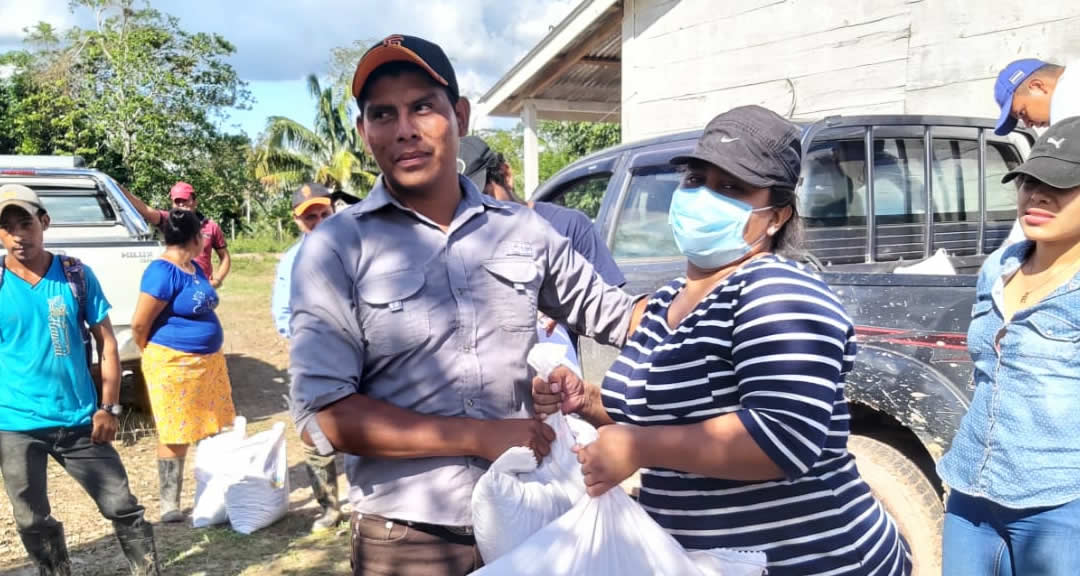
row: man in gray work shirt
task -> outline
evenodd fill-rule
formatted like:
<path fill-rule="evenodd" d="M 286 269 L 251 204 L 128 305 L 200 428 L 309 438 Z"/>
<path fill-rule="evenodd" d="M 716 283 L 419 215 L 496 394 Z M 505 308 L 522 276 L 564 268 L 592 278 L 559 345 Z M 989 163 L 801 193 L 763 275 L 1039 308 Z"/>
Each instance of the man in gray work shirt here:
<path fill-rule="evenodd" d="M 293 271 L 290 370 L 293 413 L 304 440 L 326 454 L 335 449 L 345 453 L 353 512 L 352 548 L 354 574 L 463 575 L 482 565 L 471 534 L 470 498 L 474 485 L 491 461 L 511 446 L 529 446 L 540 456 L 545 455 L 555 434 L 532 416 L 530 375 L 524 359 L 536 338 L 536 309 L 599 341 L 620 347 L 627 335 L 636 309 L 632 297 L 604 282 L 559 233 L 531 210 L 483 196 L 468 179 L 457 175 L 458 139 L 469 123 L 469 102 L 460 98 L 453 68 L 440 47 L 416 37 L 390 36 L 370 49 L 358 63 L 352 87 L 360 112 L 356 126 L 383 173 L 365 200 L 324 223 L 306 239 Z"/>

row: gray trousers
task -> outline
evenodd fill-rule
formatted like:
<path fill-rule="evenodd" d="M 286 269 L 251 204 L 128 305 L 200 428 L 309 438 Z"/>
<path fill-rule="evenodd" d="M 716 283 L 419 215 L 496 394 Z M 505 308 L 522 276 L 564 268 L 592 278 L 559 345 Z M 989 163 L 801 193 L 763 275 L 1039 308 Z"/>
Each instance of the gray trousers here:
<path fill-rule="evenodd" d="M 103 516 L 112 522 L 125 553 L 139 556 L 151 554 L 153 549 L 153 528 L 144 518 L 144 510 L 130 490 L 127 474 L 119 455 L 111 444 L 94 444 L 91 440 L 91 426 L 73 428 L 53 428 L 22 432 L 0 431 L 0 468 L 18 532 L 30 556 L 37 564 L 48 566 L 55 561 L 56 545 L 63 546 L 62 524 L 52 516 L 47 491 L 47 461 L 50 456 L 91 496 Z"/>

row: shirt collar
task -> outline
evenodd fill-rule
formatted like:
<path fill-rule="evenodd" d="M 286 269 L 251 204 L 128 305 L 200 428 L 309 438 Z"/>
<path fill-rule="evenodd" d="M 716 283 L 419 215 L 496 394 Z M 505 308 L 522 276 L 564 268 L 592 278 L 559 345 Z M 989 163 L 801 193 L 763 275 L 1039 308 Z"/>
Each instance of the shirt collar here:
<path fill-rule="evenodd" d="M 1006 248 L 1000 255 L 1000 274 L 994 280 L 994 284 L 991 290 L 991 295 L 1001 308 L 1005 284 L 1017 273 L 1035 246 L 1035 242 L 1028 240 L 1022 240 Z M 1063 292 L 1070 292 L 1080 289 L 1080 271 L 1067 284 L 1060 287 L 1046 297 L 1048 298 Z"/>
<path fill-rule="evenodd" d="M 508 206 L 492 197 L 482 194 L 468 178 L 459 174 L 458 179 L 460 189 L 464 192 L 462 199 L 455 214 L 455 220 L 461 216 L 468 215 L 481 211 L 486 208 L 497 209 L 508 209 Z M 365 199 L 348 209 L 358 216 L 370 214 L 390 205 L 404 211 L 412 212 L 412 210 L 404 206 L 389 191 L 384 182 L 384 177 L 380 175 Z"/>

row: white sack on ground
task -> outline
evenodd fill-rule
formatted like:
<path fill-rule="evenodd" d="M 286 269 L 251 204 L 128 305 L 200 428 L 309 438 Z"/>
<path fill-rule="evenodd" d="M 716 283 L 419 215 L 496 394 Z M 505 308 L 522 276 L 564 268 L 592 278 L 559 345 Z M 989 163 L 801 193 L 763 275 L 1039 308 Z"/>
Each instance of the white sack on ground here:
<path fill-rule="evenodd" d="M 230 473 L 234 467 L 235 460 L 232 455 L 233 449 L 244 440 L 246 432 L 246 418 L 237 415 L 231 429 L 200 441 L 196 448 L 194 477 L 196 482 L 195 502 L 192 514 L 193 527 L 200 528 L 223 523 L 228 520 L 225 494 L 228 487 Z"/>
<path fill-rule="evenodd" d="M 235 474 L 228 486 L 225 496 L 229 523 L 236 532 L 248 534 L 269 526 L 287 514 L 289 503 L 289 485 L 284 423 L 278 421 L 271 429 L 252 436 L 234 449 L 233 456 L 236 460 Z"/>

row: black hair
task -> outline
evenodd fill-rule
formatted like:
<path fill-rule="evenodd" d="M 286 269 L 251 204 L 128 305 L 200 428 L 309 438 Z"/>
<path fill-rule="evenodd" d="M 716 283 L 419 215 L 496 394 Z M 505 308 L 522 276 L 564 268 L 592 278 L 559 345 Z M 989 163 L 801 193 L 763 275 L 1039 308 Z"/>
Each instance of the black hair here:
<path fill-rule="evenodd" d="M 369 98 L 368 89 L 378 80 L 385 77 L 399 77 L 408 73 L 417 73 L 430 80 L 432 84 L 444 89 L 451 106 L 456 105 L 459 98 L 454 96 L 450 89 L 436 82 L 427 71 L 415 63 L 403 61 L 397 61 L 385 64 L 377 68 L 369 74 L 360 93 L 356 98 L 356 102 L 359 112 L 359 116 L 363 119 L 366 102 Z"/>
<path fill-rule="evenodd" d="M 511 200 L 517 203 L 523 203 L 514 190 L 512 184 L 507 179 L 504 167 L 509 165 L 505 157 L 502 153 L 492 151 L 492 157 L 485 166 L 485 169 L 488 183 L 499 185 L 510 196 Z"/>
<path fill-rule="evenodd" d="M 0 213 L 0 219 L 2 219 L 4 213 L 8 212 L 9 209 L 14 210 L 18 210 L 24 212 L 28 212 L 20 206 L 16 205 L 9 205 L 3 209 Z M 35 214 L 37 218 L 41 219 L 47 215 L 47 211 L 43 208 L 39 207 Z"/>
<path fill-rule="evenodd" d="M 797 187 L 772 186 L 769 195 L 770 204 L 778 210 L 787 207 L 791 207 L 791 216 L 780 228 L 772 238 L 772 251 L 778 254 L 798 260 L 802 253 L 803 222 L 798 212 L 798 204 Z"/>
<path fill-rule="evenodd" d="M 193 211 L 177 209 L 169 210 L 167 216 L 162 223 L 162 229 L 166 246 L 184 246 L 193 240 L 201 231 L 201 223 L 198 217 Z"/>

